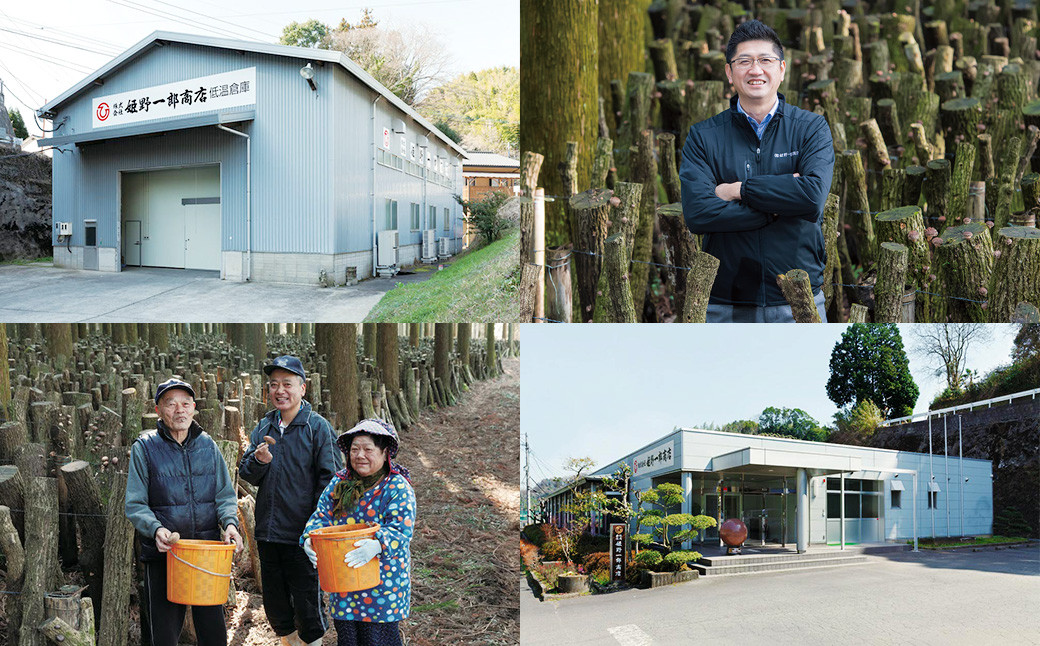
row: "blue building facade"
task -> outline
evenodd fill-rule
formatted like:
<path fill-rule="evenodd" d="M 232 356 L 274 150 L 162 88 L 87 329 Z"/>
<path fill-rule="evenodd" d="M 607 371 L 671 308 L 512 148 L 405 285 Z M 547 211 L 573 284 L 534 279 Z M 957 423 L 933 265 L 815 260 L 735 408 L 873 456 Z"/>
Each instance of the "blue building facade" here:
<path fill-rule="evenodd" d="M 461 208 L 453 196 L 462 192 L 462 149 L 341 53 L 157 31 L 40 109 L 39 115 L 52 121 L 54 132 L 46 144 L 60 147 L 53 166 L 54 263 L 60 266 L 107 271 L 142 266 L 216 270 L 223 279 L 315 283 L 322 271 L 340 283 L 351 267 L 359 278 L 374 275 L 378 264 L 404 265 L 458 251 L 463 227 Z"/>

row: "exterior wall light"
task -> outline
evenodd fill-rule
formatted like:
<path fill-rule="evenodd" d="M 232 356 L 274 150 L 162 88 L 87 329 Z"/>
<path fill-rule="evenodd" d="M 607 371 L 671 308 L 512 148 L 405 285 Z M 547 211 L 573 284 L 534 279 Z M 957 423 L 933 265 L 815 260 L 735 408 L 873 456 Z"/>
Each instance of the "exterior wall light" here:
<path fill-rule="evenodd" d="M 300 69 L 301 76 L 305 79 L 312 90 L 316 92 L 317 88 L 313 79 L 315 73 L 311 63 L 308 62 L 307 65 Z"/>

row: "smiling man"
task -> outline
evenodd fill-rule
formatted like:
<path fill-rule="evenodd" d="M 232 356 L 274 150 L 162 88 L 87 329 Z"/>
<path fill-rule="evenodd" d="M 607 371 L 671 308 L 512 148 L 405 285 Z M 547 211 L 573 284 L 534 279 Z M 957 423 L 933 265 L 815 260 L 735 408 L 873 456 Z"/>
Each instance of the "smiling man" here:
<path fill-rule="evenodd" d="M 242 540 L 237 529 L 237 495 L 228 468 L 216 444 L 194 419 L 195 405 L 193 388 L 187 382 L 174 378 L 157 385 L 154 408 L 159 417 L 155 430 L 142 433 L 132 445 L 124 511 L 140 536 L 140 558 L 144 565 L 144 590 L 149 616 L 149 642 L 155 646 L 176 646 L 188 607 L 167 600 L 167 554 L 178 539 L 219 540 L 223 528 L 225 543 L 235 543 L 236 551 L 241 549 Z M 223 606 L 192 606 L 192 616 L 200 646 L 225 646 L 228 642 Z"/>
<path fill-rule="evenodd" d="M 726 74 L 736 93 L 728 110 L 691 127 L 685 143 L 681 165 L 682 201 L 686 224 L 693 233 L 703 235 L 703 250 L 719 259 L 720 265 L 711 293 L 707 313 L 708 322 L 793 322 L 791 309 L 775 281 L 777 276 L 797 268 L 808 272 L 822 321 L 826 321 L 822 289 L 825 252 L 820 220 L 833 175 L 834 153 L 829 127 L 823 117 L 789 104 L 777 91 L 786 71 L 782 45 L 773 29 L 753 19 L 738 26 L 728 41 Z"/>
<path fill-rule="evenodd" d="M 303 399 L 306 389 L 306 374 L 299 359 L 292 356 L 281 356 L 263 368 L 268 377 L 268 395 L 275 408 L 264 416 L 250 435 L 250 443 L 240 463 L 240 476 L 257 487 L 255 534 L 261 563 L 261 578 L 264 608 L 273 630 L 280 637 L 282 646 L 319 645 L 327 627 L 317 576 L 299 542 L 299 538 L 325 487 L 343 464 L 331 425 Z"/>

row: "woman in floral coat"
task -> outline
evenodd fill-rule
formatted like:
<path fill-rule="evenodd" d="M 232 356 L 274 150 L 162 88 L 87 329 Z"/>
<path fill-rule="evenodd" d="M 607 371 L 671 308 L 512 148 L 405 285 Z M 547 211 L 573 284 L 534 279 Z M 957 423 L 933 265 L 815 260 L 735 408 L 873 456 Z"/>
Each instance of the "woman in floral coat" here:
<path fill-rule="evenodd" d="M 316 558 L 308 533 L 322 527 L 363 523 L 377 523 L 381 526 L 373 539 L 361 539 L 343 560 L 349 566 L 360 567 L 374 558 L 379 558 L 381 584 L 371 589 L 341 594 L 331 593 L 331 610 L 337 632 L 339 646 L 398 646 L 402 644 L 398 626 L 399 621 L 408 617 L 410 610 L 410 544 L 415 520 L 416 504 L 408 470 L 393 461 L 399 446 L 397 433 L 390 424 L 378 419 L 366 419 L 338 437 L 337 444 L 347 457 L 346 467 L 335 475 L 322 493 L 315 511 L 310 517 L 300 541 L 315 567 Z"/>

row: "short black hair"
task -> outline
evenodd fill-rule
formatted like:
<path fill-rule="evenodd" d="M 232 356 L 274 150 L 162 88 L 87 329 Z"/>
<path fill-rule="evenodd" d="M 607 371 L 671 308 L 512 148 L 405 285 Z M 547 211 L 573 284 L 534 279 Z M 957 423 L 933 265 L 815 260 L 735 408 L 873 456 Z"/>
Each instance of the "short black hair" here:
<path fill-rule="evenodd" d="M 736 52 L 738 45 L 744 42 L 758 40 L 769 41 L 773 43 L 774 49 L 780 59 L 783 59 L 783 46 L 777 34 L 772 28 L 758 20 L 751 20 L 741 24 L 735 29 L 728 42 L 726 49 L 726 57 L 727 63 L 731 63 Z"/>

